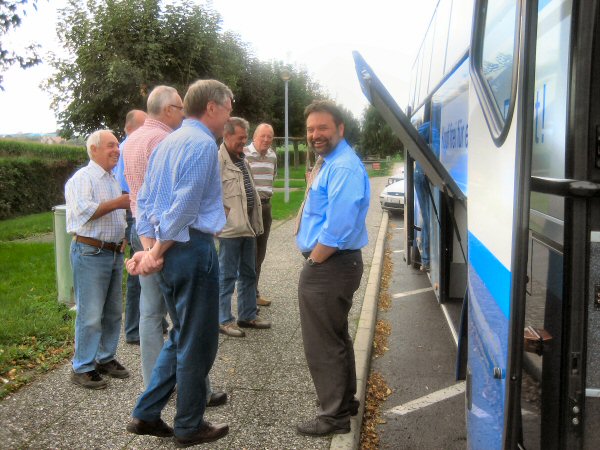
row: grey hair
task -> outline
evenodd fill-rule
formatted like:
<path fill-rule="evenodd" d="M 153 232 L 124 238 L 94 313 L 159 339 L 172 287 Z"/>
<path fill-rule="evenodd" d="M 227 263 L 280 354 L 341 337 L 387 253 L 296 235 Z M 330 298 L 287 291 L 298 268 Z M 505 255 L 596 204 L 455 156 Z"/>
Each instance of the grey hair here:
<path fill-rule="evenodd" d="M 229 99 L 233 102 L 233 94 L 230 88 L 216 80 L 211 79 L 207 80 L 198 80 L 190 85 L 184 98 L 184 112 L 187 117 L 202 117 L 206 111 L 208 103 L 212 101 L 222 106 Z"/>
<path fill-rule="evenodd" d="M 110 129 L 100 129 L 91 133 L 86 142 L 86 146 L 88 155 L 91 160 L 92 158 L 91 149 L 92 145 L 97 147 L 100 145 L 102 132 L 107 132 L 112 133 L 114 132 Z"/>
<path fill-rule="evenodd" d="M 159 85 L 154 88 L 151 92 L 148 97 L 147 104 L 147 110 L 150 115 L 155 117 L 160 115 L 163 109 L 170 104 L 171 104 L 175 96 L 179 94 L 176 89 L 172 87 L 164 85 Z"/>
<path fill-rule="evenodd" d="M 235 128 L 238 127 L 243 128 L 247 133 L 249 130 L 249 122 L 243 118 L 237 117 L 230 117 L 224 126 L 224 133 L 230 135 L 235 134 Z"/>

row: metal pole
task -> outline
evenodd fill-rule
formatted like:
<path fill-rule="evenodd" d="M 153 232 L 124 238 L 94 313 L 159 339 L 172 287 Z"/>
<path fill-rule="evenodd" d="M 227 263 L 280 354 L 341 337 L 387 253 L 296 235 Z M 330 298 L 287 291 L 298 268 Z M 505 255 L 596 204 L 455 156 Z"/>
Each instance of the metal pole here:
<path fill-rule="evenodd" d="M 284 174 L 284 202 L 289 204 L 289 153 L 288 130 L 288 80 L 285 80 L 285 151 Z"/>

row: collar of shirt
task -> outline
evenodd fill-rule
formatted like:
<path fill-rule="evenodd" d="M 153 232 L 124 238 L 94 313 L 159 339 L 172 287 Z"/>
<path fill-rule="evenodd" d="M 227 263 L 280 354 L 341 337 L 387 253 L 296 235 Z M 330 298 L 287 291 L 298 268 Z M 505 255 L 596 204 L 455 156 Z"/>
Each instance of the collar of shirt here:
<path fill-rule="evenodd" d="M 170 133 L 174 130 L 173 129 L 164 123 L 158 120 L 148 117 L 145 121 L 143 125 L 138 129 L 141 130 L 150 128 L 152 129 L 157 128 L 162 129 Z"/>
<path fill-rule="evenodd" d="M 351 148 L 345 139 L 342 139 L 336 146 L 333 151 L 323 157 L 325 163 L 329 164 L 336 160 L 340 156 Z"/>
<path fill-rule="evenodd" d="M 192 127 L 199 128 L 202 130 L 209 136 L 214 140 L 216 141 L 216 138 L 212 131 L 203 123 L 199 120 L 194 118 L 189 118 L 191 119 L 184 119 L 182 123 L 181 127 Z"/>
<path fill-rule="evenodd" d="M 253 142 L 252 142 L 244 149 L 247 150 L 247 153 L 254 157 L 258 157 L 275 156 L 275 152 L 271 148 L 267 149 L 267 151 L 264 156 L 260 154 L 253 144 Z"/>
<path fill-rule="evenodd" d="M 103 176 L 108 174 L 110 176 L 114 177 L 114 174 L 112 172 L 108 172 L 105 170 L 98 164 L 94 161 L 90 160 L 88 164 L 88 167 L 91 175 L 98 179 L 102 178 Z"/>
<path fill-rule="evenodd" d="M 242 152 L 241 154 L 233 153 L 228 149 L 224 141 L 222 144 L 225 150 L 231 161 L 231 162 L 235 164 L 236 162 L 243 161 L 246 155 Z"/>

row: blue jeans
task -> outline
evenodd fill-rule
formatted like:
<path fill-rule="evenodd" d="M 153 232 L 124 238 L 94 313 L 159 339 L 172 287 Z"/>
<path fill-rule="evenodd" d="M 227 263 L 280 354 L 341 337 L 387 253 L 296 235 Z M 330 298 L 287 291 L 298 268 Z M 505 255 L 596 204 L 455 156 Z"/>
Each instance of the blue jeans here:
<path fill-rule="evenodd" d="M 234 320 L 231 310 L 231 299 L 237 283 L 238 307 L 238 320 L 248 321 L 256 319 L 256 273 L 255 269 L 256 253 L 256 239 L 252 237 L 241 237 L 237 238 L 219 238 L 219 265 L 220 269 L 219 288 L 219 323 L 224 324 Z"/>
<path fill-rule="evenodd" d="M 167 311 L 166 303 L 163 296 L 160 286 L 160 274 L 157 273 L 146 276 L 140 276 L 139 279 L 141 290 L 139 310 L 139 331 L 143 381 L 146 388 L 149 384 L 154 366 L 164 344 L 163 331 L 163 324 Z M 141 251 L 143 248 L 134 224 L 132 228 L 132 244 L 135 251 Z"/>
<path fill-rule="evenodd" d="M 429 241 L 430 210 L 429 183 L 426 177 L 422 171 L 417 169 L 415 172 L 414 180 L 415 188 L 421 212 L 422 219 L 421 236 L 421 265 L 430 266 L 430 248 Z"/>
<path fill-rule="evenodd" d="M 73 369 L 76 373 L 84 373 L 95 369 L 95 361 L 102 364 L 114 360 L 120 335 L 122 312 L 122 285 L 123 255 L 106 250 L 102 250 L 79 242 L 72 241 L 70 256 L 74 279 L 74 291 L 77 310 L 75 325 L 75 350 L 72 363 Z"/>
<path fill-rule="evenodd" d="M 140 309 L 140 295 L 141 289 L 138 275 L 131 275 L 127 274 L 126 290 L 125 317 L 124 332 L 125 330 L 125 338 L 127 342 L 134 342 L 140 340 L 139 331 Z M 130 257 L 134 251 L 132 243 L 132 230 L 135 226 L 135 219 L 127 209 L 127 226 L 125 235 L 129 243 Z"/>
<path fill-rule="evenodd" d="M 183 243 L 175 243 L 165 254 L 163 270 L 159 273 L 161 289 L 166 300 L 167 308 L 173 322 L 173 327 L 162 349 L 154 367 L 149 385 L 139 399 L 132 413 L 133 417 L 147 421 L 154 421 L 160 418 L 161 413 L 176 385 L 178 389 L 176 412 L 174 422 L 175 436 L 186 437 L 193 434 L 204 425 L 203 416 L 207 403 L 206 379 L 216 356 L 218 344 L 218 291 L 219 269 L 213 236 L 190 229 L 190 241 Z"/>

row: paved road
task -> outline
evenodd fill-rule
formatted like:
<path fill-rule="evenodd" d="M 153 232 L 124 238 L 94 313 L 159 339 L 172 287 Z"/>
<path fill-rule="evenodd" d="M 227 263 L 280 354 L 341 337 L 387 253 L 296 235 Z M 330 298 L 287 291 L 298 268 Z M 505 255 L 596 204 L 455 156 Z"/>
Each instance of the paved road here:
<path fill-rule="evenodd" d="M 372 370 L 380 372 L 393 392 L 381 406 L 382 418 L 387 422 L 378 427 L 381 449 L 446 449 L 464 449 L 466 445 L 464 410 L 464 395 L 454 379 L 456 348 L 443 313 L 432 290 L 427 275 L 406 265 L 404 260 L 403 219 L 397 216 L 390 219 L 389 228 L 391 236 L 387 244 L 392 253 L 393 270 L 389 290 L 393 298 L 391 309 L 378 313 L 378 319 L 388 321 L 391 326 L 391 335 L 388 341 L 388 351 L 382 356 L 372 361 Z"/>
<path fill-rule="evenodd" d="M 303 354 L 297 302 L 297 280 L 303 260 L 296 249 L 293 237 L 294 220 L 276 223 L 270 237 L 268 253 L 262 272 L 262 292 L 274 301 L 272 307 L 261 309 L 261 315 L 274 321 L 272 330 L 248 331 L 246 339 L 220 337 L 220 347 L 211 375 L 213 386 L 227 391 L 231 398 L 227 405 L 207 410 L 207 421 L 229 423 L 231 431 L 227 437 L 210 445 L 210 449 L 329 449 L 331 438 L 311 438 L 297 435 L 294 428 L 297 423 L 313 416 L 315 412 L 315 395 Z M 30 385 L 0 403 L 0 448 L 108 448 L 174 448 L 171 440 L 130 435 L 124 430 L 135 402 L 142 389 L 139 347 L 127 345 L 121 341 L 117 356 L 119 360 L 132 371 L 132 376 L 125 380 L 111 379 L 109 387 L 101 391 L 87 391 L 69 383 L 70 364 L 65 365 L 38 379 Z M 355 334 L 374 248 L 382 216 L 378 196 L 387 178 L 371 179 L 372 200 L 367 222 L 370 242 L 363 252 L 365 267 L 361 288 L 356 294 L 350 320 L 351 331 Z M 165 410 L 162 418 L 171 424 L 175 408 L 174 397 Z"/>

